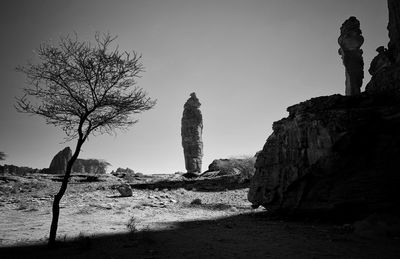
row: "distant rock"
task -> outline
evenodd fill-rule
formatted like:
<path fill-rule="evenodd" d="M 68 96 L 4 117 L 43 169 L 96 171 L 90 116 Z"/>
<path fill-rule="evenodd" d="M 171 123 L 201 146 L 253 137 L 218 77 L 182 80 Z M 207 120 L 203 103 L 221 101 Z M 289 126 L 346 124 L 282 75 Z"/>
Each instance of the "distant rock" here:
<path fill-rule="evenodd" d="M 338 42 L 340 46 L 339 53 L 341 55 L 345 69 L 345 83 L 346 87 L 345 92 L 347 96 L 360 94 L 360 90 L 364 76 L 364 69 L 363 71 L 364 64 L 362 54 L 363 52 L 360 48 L 364 41 L 360 27 L 360 23 L 356 17 L 352 16 L 344 22 L 340 29 L 341 33 Z"/>
<path fill-rule="evenodd" d="M 133 170 L 129 168 L 124 169 L 122 168 L 117 168 L 117 170 L 111 172 L 111 175 L 113 175 L 119 178 L 121 178 L 128 181 L 128 182 L 132 182 L 140 178 L 146 177 L 141 173 L 135 173 L 134 170 Z"/>
<path fill-rule="evenodd" d="M 255 170 L 254 165 L 257 157 L 246 157 L 244 158 L 240 158 L 220 159 L 216 159 L 209 165 L 208 170 L 201 174 L 202 177 L 210 177 L 223 176 L 227 175 L 236 176 L 242 180 L 243 182 L 250 179 L 254 174 Z"/>
<path fill-rule="evenodd" d="M 80 159 L 78 158 L 74 163 L 72 169 L 73 172 L 76 173 L 98 174 L 105 174 L 106 172 L 107 167 L 111 165 L 107 162 L 103 160 L 97 159 Z"/>
<path fill-rule="evenodd" d="M 69 160 L 72 156 L 72 152 L 70 148 L 71 147 L 66 147 L 61 151 L 56 154 L 53 158 L 50 164 L 48 171 L 49 173 L 58 174 L 64 174 L 66 170 L 67 164 Z"/>
<path fill-rule="evenodd" d="M 74 163 L 72 167 L 72 173 L 93 174 L 105 174 L 107 168 L 110 164 L 104 160 L 98 159 L 78 159 Z M 43 171 L 45 172 L 56 174 L 64 174 L 69 160 L 72 156 L 72 151 L 70 147 L 66 147 L 61 151 L 56 154 L 52 160 L 49 168 Z"/>
<path fill-rule="evenodd" d="M 201 112 L 199 108 L 201 105 L 195 93 L 191 93 L 190 97 L 184 105 L 183 118 L 182 116 L 181 127 L 182 145 L 184 150 L 185 166 L 188 173 L 201 173 L 202 160 L 203 154 L 203 144 L 202 139 L 203 121 Z"/>

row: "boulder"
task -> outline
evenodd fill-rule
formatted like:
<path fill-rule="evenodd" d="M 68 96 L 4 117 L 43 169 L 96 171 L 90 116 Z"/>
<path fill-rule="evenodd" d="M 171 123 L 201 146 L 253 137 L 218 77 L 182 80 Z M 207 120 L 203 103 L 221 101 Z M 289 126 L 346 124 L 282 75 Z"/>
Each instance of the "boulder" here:
<path fill-rule="evenodd" d="M 203 152 L 202 132 L 203 128 L 203 123 L 202 116 L 201 112 L 199 108 L 201 104 L 200 103 L 195 93 L 191 93 L 190 97 L 184 105 L 184 109 L 182 118 L 181 123 L 181 132 L 183 151 L 184 151 L 185 167 L 188 173 L 194 173 L 199 174 L 201 171 Z"/>
<path fill-rule="evenodd" d="M 64 174 L 66 170 L 67 164 L 69 160 L 72 156 L 72 152 L 70 148 L 71 147 L 66 147 L 61 151 L 56 154 L 53 158 L 50 164 L 48 171 L 49 173 L 58 174 Z"/>
<path fill-rule="evenodd" d="M 343 63 L 345 67 L 345 95 L 355 95 L 360 94 L 360 90 L 364 76 L 364 72 L 363 70 L 364 64 L 362 56 L 363 52 L 360 48 L 364 41 L 360 27 L 360 23 L 356 17 L 352 16 L 344 22 L 340 29 L 341 33 L 339 39 L 338 37 L 338 42 L 340 46 L 339 55 L 341 55 Z"/>
<path fill-rule="evenodd" d="M 116 188 L 120 194 L 122 198 L 123 197 L 129 197 L 133 195 L 133 193 L 131 187 L 127 184 L 122 184 L 116 187 Z"/>
<path fill-rule="evenodd" d="M 263 206 L 269 210 L 285 213 L 295 213 L 320 216 L 330 216 L 338 220 L 355 219 L 380 211 L 399 213 L 400 205 L 400 189 L 397 185 L 400 180 L 400 166 L 397 160 L 400 154 L 400 98 L 394 95 L 390 96 L 372 95 L 366 93 L 356 96 L 345 96 L 337 95 L 315 98 L 288 108 L 289 116 L 273 124 L 273 133 L 269 137 L 255 163 L 256 172 L 251 181 L 248 198 L 254 207 Z"/>

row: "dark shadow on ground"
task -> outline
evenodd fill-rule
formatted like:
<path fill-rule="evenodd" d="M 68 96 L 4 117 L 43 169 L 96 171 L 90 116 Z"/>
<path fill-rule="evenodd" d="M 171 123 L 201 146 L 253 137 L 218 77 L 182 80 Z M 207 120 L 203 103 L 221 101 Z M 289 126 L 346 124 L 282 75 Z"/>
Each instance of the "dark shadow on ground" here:
<path fill-rule="evenodd" d="M 202 220 L 174 223 L 165 223 L 162 231 L 146 231 L 89 237 L 80 237 L 73 241 L 60 243 L 58 249 L 49 250 L 44 246 L 19 246 L 0 249 L 0 258 L 77 258 L 381 258 L 399 258 L 400 252 L 400 239 L 386 239 L 373 240 L 360 239 L 340 228 L 330 225 L 324 225 L 276 220 L 266 217 L 265 212 L 245 214 L 212 220 Z"/>
<path fill-rule="evenodd" d="M 152 190 L 157 189 L 168 189 L 170 190 L 182 188 L 188 190 L 193 190 L 207 192 L 211 192 L 231 190 L 249 188 L 249 180 L 241 182 L 236 177 L 232 176 L 219 176 L 221 177 L 209 178 L 192 179 L 178 180 L 160 180 L 152 182 L 140 183 L 130 183 L 131 188 L 136 189 L 148 189 Z"/>

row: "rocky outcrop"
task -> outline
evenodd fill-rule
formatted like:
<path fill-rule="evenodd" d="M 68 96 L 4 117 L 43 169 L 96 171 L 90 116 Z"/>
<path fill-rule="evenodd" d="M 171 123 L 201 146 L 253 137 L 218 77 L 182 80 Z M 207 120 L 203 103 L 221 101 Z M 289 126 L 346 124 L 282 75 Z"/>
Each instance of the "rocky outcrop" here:
<path fill-rule="evenodd" d="M 241 174 L 244 178 L 250 179 L 253 175 L 255 170 L 254 167 L 256 157 L 244 157 L 242 158 L 218 159 L 213 160 L 211 164 L 209 165 L 208 170 L 201 174 L 201 176 L 206 177 L 211 176 L 234 175 Z"/>
<path fill-rule="evenodd" d="M 378 55 L 373 60 L 370 65 L 369 72 L 372 76 L 371 80 L 366 87 L 366 91 L 373 94 L 383 94 L 394 95 L 392 94 L 400 95 L 400 2 L 395 0 L 388 0 L 389 18 L 388 28 L 389 32 L 389 41 L 387 50 L 383 45 L 377 49 Z"/>
<path fill-rule="evenodd" d="M 77 159 L 74 163 L 72 168 L 72 172 L 75 173 L 98 174 L 105 174 L 107 168 L 110 164 L 104 160 L 96 159 Z M 71 151 L 70 147 L 66 147 L 61 151 L 56 154 L 52 160 L 49 168 L 44 170 L 45 173 L 64 174 L 67 166 L 67 164 L 72 155 L 72 151 Z"/>
<path fill-rule="evenodd" d="M 360 219 L 374 213 L 400 214 L 400 189 L 397 185 L 400 180 L 400 166 L 398 162 L 400 155 L 400 84 L 400 66 L 398 58 L 400 40 L 399 33 L 400 2 L 389 0 L 389 30 L 390 42 L 387 49 L 379 47 L 377 56 L 373 60 L 369 69 L 372 77 L 364 93 L 348 96 L 337 95 L 315 98 L 288 108 L 289 116 L 273 124 L 273 131 L 256 160 L 256 172 L 251 182 L 248 197 L 255 207 L 262 205 L 270 210 L 319 216 L 328 216 L 337 220 L 346 219 Z M 359 27 L 359 22 L 354 18 L 349 18 L 342 27 L 342 34 L 339 42 L 347 73 L 348 72 L 346 51 L 353 49 L 359 61 L 351 61 L 358 67 L 356 75 L 361 75 L 359 48 L 363 41 Z M 361 87 L 360 76 L 356 76 L 358 83 Z M 351 72 L 349 75 L 352 83 Z"/>
<path fill-rule="evenodd" d="M 388 0 L 389 24 L 388 22 L 389 40 L 388 47 L 389 54 L 393 59 L 392 61 L 397 64 L 399 64 L 400 62 L 400 2 L 397 0 Z"/>
<path fill-rule="evenodd" d="M 98 174 L 105 174 L 107 168 L 110 164 L 107 162 L 103 160 L 97 159 L 77 159 L 74 163 L 73 167 L 72 168 L 72 172 L 77 173 Z"/>
<path fill-rule="evenodd" d="M 340 46 L 339 55 L 341 55 L 345 69 L 345 83 L 346 87 L 345 89 L 345 93 L 347 96 L 360 94 L 360 90 L 364 76 L 364 72 L 363 70 L 364 64 L 362 56 L 363 52 L 360 48 L 364 41 L 360 27 L 360 23 L 356 17 L 352 16 L 344 22 L 340 29 L 341 33 L 339 39 L 338 37 L 338 42 Z"/>
<path fill-rule="evenodd" d="M 201 171 L 203 152 L 202 132 L 203 128 L 203 123 L 202 116 L 201 112 L 199 108 L 201 104 L 200 103 L 195 93 L 191 93 L 190 97 L 184 105 L 184 109 L 181 124 L 181 131 L 183 151 L 184 151 L 185 166 L 188 173 L 192 173 L 199 174 Z"/>
<path fill-rule="evenodd" d="M 61 151 L 56 154 L 53 158 L 50 164 L 48 171 L 49 173 L 58 174 L 64 174 L 69 160 L 72 156 L 72 152 L 70 148 L 68 146 Z"/>
<path fill-rule="evenodd" d="M 338 95 L 315 98 L 288 108 L 289 116 L 273 124 L 273 132 L 267 141 L 255 164 L 256 172 L 251 182 L 248 198 L 256 207 L 261 205 L 270 210 L 285 212 L 330 216 L 338 218 L 356 218 L 380 211 L 399 211 L 400 188 L 397 187 L 400 180 L 400 166 L 397 161 L 400 156 L 400 98 L 394 96 L 386 96 L 363 94 L 349 97 Z"/>

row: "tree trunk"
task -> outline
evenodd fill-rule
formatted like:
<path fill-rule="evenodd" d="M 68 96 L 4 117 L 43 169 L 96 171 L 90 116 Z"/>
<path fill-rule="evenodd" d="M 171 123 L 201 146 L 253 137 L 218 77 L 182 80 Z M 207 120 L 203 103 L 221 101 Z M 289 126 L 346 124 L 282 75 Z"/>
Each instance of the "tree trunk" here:
<path fill-rule="evenodd" d="M 52 209 L 52 220 L 50 229 L 50 233 L 49 237 L 48 246 L 52 248 L 55 247 L 56 243 L 56 236 L 58 225 L 58 224 L 60 209 L 59 205 L 62 198 L 67 188 L 68 183 L 70 175 L 71 175 L 72 167 L 74 163 L 78 157 L 79 154 L 84 140 L 80 137 L 78 140 L 73 156 L 70 159 L 67 164 L 66 172 L 65 172 L 63 180 L 59 191 L 54 197 L 54 199 Z"/>

